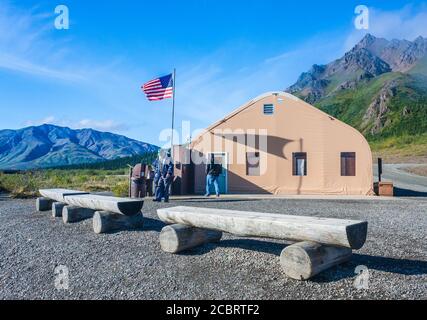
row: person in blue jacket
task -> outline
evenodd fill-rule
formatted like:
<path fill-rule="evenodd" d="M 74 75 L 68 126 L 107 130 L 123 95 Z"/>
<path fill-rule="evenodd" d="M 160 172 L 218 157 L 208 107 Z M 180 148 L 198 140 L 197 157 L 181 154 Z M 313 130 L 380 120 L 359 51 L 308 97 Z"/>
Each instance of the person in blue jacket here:
<path fill-rule="evenodd" d="M 220 191 L 218 182 L 219 178 L 219 177 L 222 173 L 222 165 L 215 162 L 215 157 L 212 153 L 211 157 L 210 162 L 206 167 L 206 192 L 205 197 L 209 197 L 210 195 L 210 187 L 213 183 L 215 189 L 216 197 L 219 198 L 220 196 Z"/>
<path fill-rule="evenodd" d="M 164 151 L 159 152 L 159 159 L 155 163 L 155 175 L 154 179 L 155 189 L 155 199 L 152 201 L 161 202 L 163 198 L 165 202 L 169 202 L 169 189 L 173 179 L 173 172 L 174 168 L 173 161 L 171 157 L 171 153 L 169 149 L 164 155 Z"/>

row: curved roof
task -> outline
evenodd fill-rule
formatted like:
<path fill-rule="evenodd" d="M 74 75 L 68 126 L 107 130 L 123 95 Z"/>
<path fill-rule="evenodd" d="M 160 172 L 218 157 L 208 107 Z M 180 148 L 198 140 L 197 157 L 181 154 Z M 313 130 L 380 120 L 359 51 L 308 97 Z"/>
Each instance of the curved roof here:
<path fill-rule="evenodd" d="M 365 137 L 356 129 L 317 108 L 313 106 L 301 99 L 289 93 L 282 91 L 271 91 L 260 95 L 247 102 L 239 107 L 223 118 L 215 122 L 204 130 L 204 131 L 199 134 L 192 140 L 191 144 L 195 142 L 204 134 L 212 130 L 221 124 L 227 121 L 231 118 L 237 115 L 259 101 L 265 98 L 273 95 L 291 99 L 295 101 L 298 101 L 302 103 L 307 107 L 311 108 L 318 113 L 330 118 L 330 119 L 335 121 L 339 124 L 352 130 L 366 141 Z M 365 143 L 369 146 L 367 142 Z"/>

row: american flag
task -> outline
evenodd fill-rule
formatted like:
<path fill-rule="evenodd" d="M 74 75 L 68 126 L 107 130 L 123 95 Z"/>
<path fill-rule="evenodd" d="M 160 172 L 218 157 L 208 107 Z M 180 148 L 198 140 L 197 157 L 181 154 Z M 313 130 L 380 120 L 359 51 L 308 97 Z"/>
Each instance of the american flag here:
<path fill-rule="evenodd" d="M 173 96 L 174 85 L 173 82 L 173 75 L 169 73 L 169 75 L 154 79 L 145 83 L 142 87 L 142 89 L 146 95 L 149 101 L 155 101 L 162 100 L 168 98 L 172 98 Z"/>

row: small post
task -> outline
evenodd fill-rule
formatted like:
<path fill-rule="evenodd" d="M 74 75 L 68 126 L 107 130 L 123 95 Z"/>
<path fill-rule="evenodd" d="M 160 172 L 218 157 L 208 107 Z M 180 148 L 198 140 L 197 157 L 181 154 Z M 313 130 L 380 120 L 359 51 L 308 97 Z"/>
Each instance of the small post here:
<path fill-rule="evenodd" d="M 174 158 L 174 147 L 173 149 L 174 141 L 174 128 L 175 110 L 175 100 L 176 82 L 176 70 L 174 67 L 173 76 L 173 94 L 172 113 L 172 120 L 171 131 L 172 129 L 171 136 L 171 153 L 172 161 Z"/>
<path fill-rule="evenodd" d="M 133 171 L 133 167 L 131 165 L 127 164 L 127 165 L 129 168 L 129 177 L 128 181 L 129 179 L 128 186 L 128 197 L 131 198 L 131 182 Z"/>
<path fill-rule="evenodd" d="M 380 183 L 382 180 L 383 167 L 383 163 L 382 158 L 378 158 L 378 178 Z"/>
<path fill-rule="evenodd" d="M 52 205 L 54 201 L 51 199 L 43 197 L 40 197 L 36 199 L 36 210 L 40 212 L 43 211 L 47 211 L 52 209 Z"/>

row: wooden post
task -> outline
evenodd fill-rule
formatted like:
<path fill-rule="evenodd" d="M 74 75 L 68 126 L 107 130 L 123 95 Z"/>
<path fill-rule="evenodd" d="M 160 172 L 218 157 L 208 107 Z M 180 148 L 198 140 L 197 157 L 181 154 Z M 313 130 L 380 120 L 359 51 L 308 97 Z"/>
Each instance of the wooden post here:
<path fill-rule="evenodd" d="M 280 263 L 285 274 L 290 277 L 297 280 L 307 280 L 325 270 L 332 267 L 347 261 L 352 257 L 352 250 L 348 248 L 329 246 L 307 241 L 305 242 L 300 242 L 287 247 L 282 252 L 280 258 Z"/>
<path fill-rule="evenodd" d="M 66 204 L 60 202 L 56 202 L 52 204 L 52 217 L 56 218 L 58 217 L 62 217 L 62 213 L 63 209 Z"/>
<path fill-rule="evenodd" d="M 93 217 L 95 210 L 84 208 L 73 206 L 64 206 L 62 214 L 63 219 L 64 223 L 72 223 L 81 221 Z"/>
<path fill-rule="evenodd" d="M 178 253 L 185 250 L 207 243 L 212 242 L 219 242 L 222 236 L 222 232 L 192 227 L 178 224 L 174 224 L 163 228 L 160 235 L 160 245 L 163 251 L 170 253 Z"/>
<path fill-rule="evenodd" d="M 143 227 L 144 218 L 143 220 L 143 214 L 141 213 L 131 216 L 125 216 L 121 214 L 114 213 L 105 211 L 96 211 L 93 217 L 93 228 L 95 233 L 99 234 L 119 230 L 134 229 Z"/>
<path fill-rule="evenodd" d="M 42 211 L 48 211 L 52 209 L 53 200 L 44 197 L 40 197 L 36 199 L 36 210 L 41 212 Z"/>
<path fill-rule="evenodd" d="M 129 165 L 128 164 L 129 168 L 129 176 L 128 191 L 128 197 L 131 198 L 131 186 L 132 180 L 131 182 L 133 171 L 133 167 Z"/>

